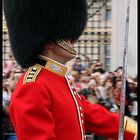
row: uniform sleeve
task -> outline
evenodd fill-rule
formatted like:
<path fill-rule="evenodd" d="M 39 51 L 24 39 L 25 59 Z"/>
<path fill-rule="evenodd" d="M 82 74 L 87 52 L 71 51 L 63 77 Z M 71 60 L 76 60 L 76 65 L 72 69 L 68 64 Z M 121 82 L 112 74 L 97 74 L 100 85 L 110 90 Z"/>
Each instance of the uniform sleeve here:
<path fill-rule="evenodd" d="M 11 104 L 9 110 L 10 115 L 12 123 L 14 124 L 14 126 L 18 140 L 55 140 L 54 129 L 54 122 L 53 117 L 51 111 L 51 101 L 48 93 L 44 87 L 43 89 L 43 86 L 36 82 L 32 82 L 34 83 L 28 83 L 22 86 L 22 88 L 18 89 L 19 90 L 15 92 L 15 95 L 11 102 Z"/>
<path fill-rule="evenodd" d="M 119 122 L 119 115 L 118 113 L 114 113 L 110 112 L 105 108 L 98 104 L 92 104 L 87 101 L 88 100 L 83 99 L 82 103 L 83 103 L 84 110 L 85 114 L 84 113 L 85 121 L 85 130 L 89 132 L 94 133 L 97 135 L 107 138 L 111 138 L 118 139 Z M 124 139 L 127 140 L 133 140 L 135 135 L 133 133 L 126 131 L 124 133 Z"/>

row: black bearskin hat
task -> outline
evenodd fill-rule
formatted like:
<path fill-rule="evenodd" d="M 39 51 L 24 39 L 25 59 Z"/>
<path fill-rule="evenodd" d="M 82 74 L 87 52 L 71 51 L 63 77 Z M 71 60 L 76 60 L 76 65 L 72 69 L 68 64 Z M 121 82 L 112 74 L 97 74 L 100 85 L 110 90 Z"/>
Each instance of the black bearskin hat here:
<path fill-rule="evenodd" d="M 43 52 L 43 47 L 47 44 L 45 43 L 54 42 L 60 39 L 67 39 L 76 40 L 82 33 L 87 21 L 87 9 L 86 0 L 4 0 L 4 11 L 10 38 L 11 47 L 15 58 L 20 65 L 24 68 L 34 65 L 36 59 L 39 53 Z"/>

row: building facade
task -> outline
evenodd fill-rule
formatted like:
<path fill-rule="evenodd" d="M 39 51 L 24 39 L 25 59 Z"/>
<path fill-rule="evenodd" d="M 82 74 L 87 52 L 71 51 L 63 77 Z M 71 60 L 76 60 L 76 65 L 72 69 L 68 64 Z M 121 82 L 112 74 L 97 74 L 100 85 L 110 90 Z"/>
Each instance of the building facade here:
<path fill-rule="evenodd" d="M 111 70 L 113 70 L 117 68 L 118 66 L 122 65 L 123 59 L 124 44 L 125 30 L 126 11 L 127 1 L 117 0 L 113 0 L 112 3 L 112 38 L 111 56 Z M 128 61 L 127 68 L 127 72 L 134 77 L 138 76 L 137 75 L 137 0 L 132 0 L 134 1 L 130 1 L 130 10 L 129 21 L 129 25 L 128 44 L 128 58 L 127 63 Z"/>
<path fill-rule="evenodd" d="M 111 30 L 111 12 L 112 14 L 111 0 L 87 0 L 88 4 L 88 20 L 87 25 L 84 31 L 77 44 L 76 44 L 78 55 L 79 56 L 84 59 L 85 59 L 85 54 L 93 63 L 99 60 L 104 64 L 104 69 L 108 71 L 110 71 L 110 56 L 111 38 L 112 34 Z"/>

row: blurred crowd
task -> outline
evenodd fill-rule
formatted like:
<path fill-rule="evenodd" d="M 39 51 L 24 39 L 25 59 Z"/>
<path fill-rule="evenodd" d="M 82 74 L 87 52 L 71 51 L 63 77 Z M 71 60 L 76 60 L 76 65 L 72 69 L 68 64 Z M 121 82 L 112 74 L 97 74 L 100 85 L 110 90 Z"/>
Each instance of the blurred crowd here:
<path fill-rule="evenodd" d="M 78 93 L 81 95 L 85 96 L 86 99 L 93 104 L 99 104 L 103 106 L 111 112 L 120 112 L 120 99 L 122 91 L 122 68 L 123 67 L 119 66 L 113 71 L 105 71 L 104 68 L 103 63 L 98 60 L 94 62 L 92 62 L 89 58 L 85 56 L 85 61 L 83 62 L 80 57 L 78 57 L 68 62 L 67 65 L 69 69 L 68 72 L 69 77 L 73 82 Z M 138 113 L 137 88 L 138 84 L 137 77 L 133 77 L 129 74 L 127 74 L 126 77 L 126 91 L 125 96 L 126 94 L 125 103 L 125 115 L 130 117 L 137 121 L 138 117 Z M 103 138 L 95 135 L 94 135 L 94 140 L 107 140 Z M 106 139 L 109 140 L 113 140 L 111 139 Z M 91 134 L 89 133 L 87 132 L 87 134 Z"/>
<path fill-rule="evenodd" d="M 91 62 L 90 59 L 86 58 L 84 63 L 83 61 L 83 64 L 80 57 L 76 57 L 78 58 L 72 60 L 72 61 L 67 63 L 69 70 L 68 74 L 71 79 L 73 82 L 78 93 L 84 96 L 87 100 L 93 104 L 97 103 L 102 105 L 110 111 L 113 112 L 119 112 L 120 108 L 120 98 L 122 91 L 121 92 L 122 84 L 122 68 L 123 67 L 119 66 L 113 71 L 105 71 L 104 68 L 103 63 L 98 60 L 94 62 Z M 137 120 L 137 114 L 138 116 L 137 107 L 137 85 L 138 85 L 137 81 L 137 77 L 133 77 L 129 74 L 127 74 L 126 79 L 126 90 L 125 109 L 125 115 L 126 115 L 136 120 Z"/>
<path fill-rule="evenodd" d="M 120 98 L 122 91 L 121 92 L 122 84 L 122 78 L 121 80 L 122 72 L 122 67 L 120 66 L 113 71 L 105 71 L 104 68 L 103 63 L 98 60 L 94 62 L 92 62 L 87 56 L 83 62 L 80 57 L 76 57 L 76 58 L 70 61 L 66 64 L 68 68 L 68 75 L 69 77 L 73 82 L 76 89 L 79 94 L 85 96 L 86 99 L 93 104 L 100 104 L 112 112 L 119 112 L 120 108 Z M 25 70 L 21 69 L 15 61 L 12 55 L 10 53 L 9 58 L 5 63 L 4 61 L 3 76 L 3 115 L 4 113 L 3 122 L 3 132 L 8 133 L 14 132 L 14 130 L 11 124 L 8 113 L 8 108 L 10 100 L 11 95 L 15 85 L 19 77 L 24 71 Z M 125 110 L 125 115 L 126 115 L 136 120 L 137 120 L 138 115 L 137 104 L 137 77 L 133 77 L 129 74 L 127 74 L 126 79 L 126 89 Z"/>
<path fill-rule="evenodd" d="M 13 91 L 16 83 L 21 74 L 25 71 L 24 70 L 20 68 L 20 67 L 16 62 L 12 54 L 9 54 L 7 61 L 4 61 L 3 64 L 3 88 L 2 92 L 3 100 L 2 98 L 3 112 L 3 120 L 2 127 L 3 133 L 14 133 L 14 130 L 9 117 L 8 111 L 8 107 L 10 102 L 10 98 Z"/>

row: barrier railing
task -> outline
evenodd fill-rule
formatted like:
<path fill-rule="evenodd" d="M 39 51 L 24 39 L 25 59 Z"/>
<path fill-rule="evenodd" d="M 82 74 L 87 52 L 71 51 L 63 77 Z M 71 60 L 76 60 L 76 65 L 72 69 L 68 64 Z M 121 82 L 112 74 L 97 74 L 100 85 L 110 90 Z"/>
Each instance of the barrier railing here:
<path fill-rule="evenodd" d="M 16 137 L 15 133 L 3 133 L 3 139 L 1 140 L 17 140 Z M 86 135 L 86 140 L 94 140 L 94 135 Z"/>
<path fill-rule="evenodd" d="M 2 140 L 17 140 L 16 137 L 15 133 L 3 133 Z"/>

